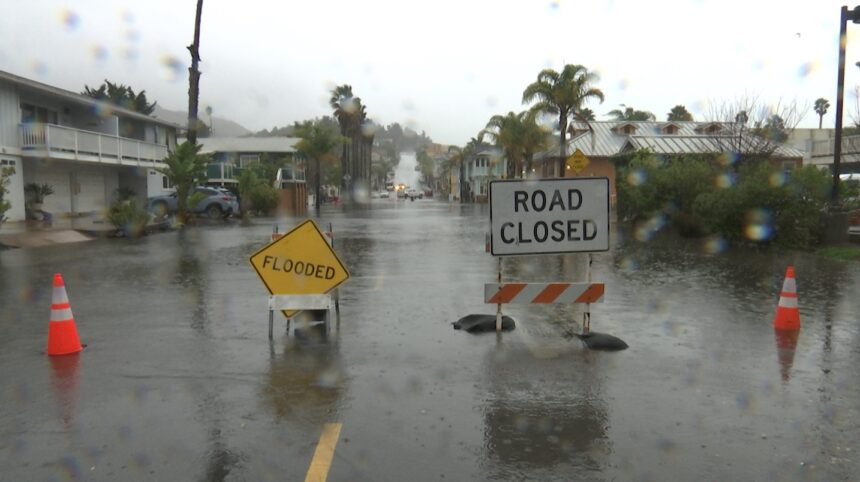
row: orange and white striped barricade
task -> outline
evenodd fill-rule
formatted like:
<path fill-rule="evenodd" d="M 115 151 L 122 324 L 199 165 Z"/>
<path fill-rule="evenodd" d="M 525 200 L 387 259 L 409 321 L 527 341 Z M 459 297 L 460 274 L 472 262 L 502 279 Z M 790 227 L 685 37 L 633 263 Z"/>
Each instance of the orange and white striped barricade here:
<path fill-rule="evenodd" d="M 509 283 L 491 283 L 485 284 L 485 302 L 489 304 L 537 304 L 560 303 L 593 303 L 602 302 L 605 287 L 603 283 L 589 283 L 585 282 L 577 283 L 560 282 L 550 283 L 507 282 Z"/>

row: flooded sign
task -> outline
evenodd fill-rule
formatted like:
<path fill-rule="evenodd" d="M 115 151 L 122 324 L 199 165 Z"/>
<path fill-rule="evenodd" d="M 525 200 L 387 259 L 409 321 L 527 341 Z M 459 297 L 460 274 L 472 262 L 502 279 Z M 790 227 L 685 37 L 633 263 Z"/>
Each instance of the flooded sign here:
<path fill-rule="evenodd" d="M 325 238 L 322 232 L 312 220 L 307 220 L 261 249 L 250 257 L 250 262 L 271 295 L 306 294 L 323 294 L 332 290 L 349 278 L 349 273 Z M 284 311 L 285 316 L 292 316 L 295 312 Z"/>
<path fill-rule="evenodd" d="M 490 253 L 496 256 L 607 251 L 609 247 L 609 180 L 605 177 L 587 178 L 566 178 L 539 180 L 503 180 L 490 182 L 490 216 L 491 222 Z"/>

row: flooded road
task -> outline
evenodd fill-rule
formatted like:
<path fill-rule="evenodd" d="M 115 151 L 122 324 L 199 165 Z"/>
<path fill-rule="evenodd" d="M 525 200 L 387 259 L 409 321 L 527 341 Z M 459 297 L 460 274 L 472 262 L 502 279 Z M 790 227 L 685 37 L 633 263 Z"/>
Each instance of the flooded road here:
<path fill-rule="evenodd" d="M 860 265 L 797 253 L 726 251 L 722 246 L 661 236 L 646 241 L 613 226 L 611 251 L 594 255 L 593 280 L 607 283 L 604 303 L 592 305 L 592 329 L 623 338 L 631 348 L 615 353 L 589 351 L 575 336 L 581 316 L 567 305 L 512 305 L 504 311 L 518 321 L 513 333 L 473 335 L 452 329 L 451 323 L 470 313 L 493 313 L 495 307 L 483 304 L 483 284 L 495 281 L 497 261 L 483 250 L 489 215 L 487 206 L 379 199 L 361 210 L 323 210 L 320 226 L 333 225 L 336 249 L 352 276 L 341 288 L 341 327 L 326 344 L 284 335 L 284 319 L 277 319 L 274 343 L 267 340 L 266 290 L 247 260 L 270 237 L 272 220 L 199 227 L 135 240 L 98 240 L 89 243 L 0 252 L 0 480 L 305 480 L 325 424 L 341 424 L 328 477 L 332 481 L 464 480 L 853 480 L 860 469 L 860 391 L 857 373 L 860 356 Z M 87 347 L 80 355 L 50 358 L 43 354 L 50 311 L 52 274 L 63 273 L 80 335 Z M 583 255 L 506 258 L 503 278 L 512 281 L 561 281 L 582 279 Z M 787 265 L 796 267 L 802 327 L 796 336 L 774 332 L 772 321 Z"/>

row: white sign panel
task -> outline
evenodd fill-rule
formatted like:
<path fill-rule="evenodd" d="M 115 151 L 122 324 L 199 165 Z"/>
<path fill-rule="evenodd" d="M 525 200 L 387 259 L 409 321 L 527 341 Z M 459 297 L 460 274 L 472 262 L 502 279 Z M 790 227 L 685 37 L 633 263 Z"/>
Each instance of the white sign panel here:
<path fill-rule="evenodd" d="M 494 256 L 523 255 L 605 251 L 609 249 L 609 179 L 605 177 L 590 177 L 535 180 L 503 180 L 490 182 L 491 253 Z"/>

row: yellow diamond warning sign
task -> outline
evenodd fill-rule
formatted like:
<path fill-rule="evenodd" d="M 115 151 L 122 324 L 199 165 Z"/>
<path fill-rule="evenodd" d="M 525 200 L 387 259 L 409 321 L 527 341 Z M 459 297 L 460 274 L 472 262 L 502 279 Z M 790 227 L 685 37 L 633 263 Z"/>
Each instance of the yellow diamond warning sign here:
<path fill-rule="evenodd" d="M 350 275 L 313 220 L 307 220 L 250 256 L 250 262 L 269 291 L 273 295 L 300 294 L 323 294 L 329 292 L 348 279 Z M 292 316 L 295 312 L 284 311 L 285 316 Z"/>
<path fill-rule="evenodd" d="M 576 149 L 576 151 L 567 159 L 566 164 L 568 169 L 571 169 L 577 174 L 587 167 L 590 161 L 580 149 Z"/>

